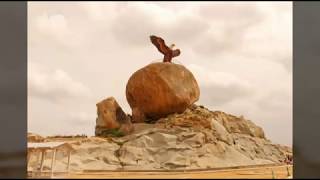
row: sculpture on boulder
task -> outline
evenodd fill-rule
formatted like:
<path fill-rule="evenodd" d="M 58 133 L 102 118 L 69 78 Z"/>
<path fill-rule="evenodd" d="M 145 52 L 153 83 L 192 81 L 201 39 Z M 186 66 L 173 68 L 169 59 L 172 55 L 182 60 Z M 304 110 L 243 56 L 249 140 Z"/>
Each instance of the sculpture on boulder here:
<path fill-rule="evenodd" d="M 175 45 L 176 44 L 172 44 L 169 48 L 165 43 L 165 41 L 160 37 L 156 37 L 158 36 L 151 35 L 150 38 L 151 42 L 157 47 L 158 51 L 160 51 L 164 56 L 163 62 L 169 62 L 169 64 L 172 60 L 172 58 L 173 58 L 180 55 L 180 49 L 177 49 L 173 50 L 173 49 Z"/>

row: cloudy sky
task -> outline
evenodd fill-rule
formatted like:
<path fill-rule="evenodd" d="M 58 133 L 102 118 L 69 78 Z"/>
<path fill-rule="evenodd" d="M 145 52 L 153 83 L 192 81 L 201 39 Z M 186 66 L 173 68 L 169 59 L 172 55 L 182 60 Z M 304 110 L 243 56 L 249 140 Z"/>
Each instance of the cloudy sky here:
<path fill-rule="evenodd" d="M 175 63 L 183 64 L 192 71 L 198 82 L 201 93 L 199 103 L 213 110 L 221 110 L 228 113 L 244 117 L 263 127 L 268 138 L 275 142 L 290 145 L 292 144 L 292 2 L 287 2 L 28 2 L 28 131 L 45 135 L 66 134 L 81 134 L 94 135 L 94 130 L 96 114 L 96 103 L 110 96 L 115 97 L 126 113 L 132 113 L 125 97 L 125 86 L 131 74 L 140 68 L 152 62 L 161 61 L 162 56 L 149 41 L 149 35 L 153 34 L 163 37 L 168 44 L 175 43 L 177 47 L 181 49 L 181 55 L 174 60 Z"/>

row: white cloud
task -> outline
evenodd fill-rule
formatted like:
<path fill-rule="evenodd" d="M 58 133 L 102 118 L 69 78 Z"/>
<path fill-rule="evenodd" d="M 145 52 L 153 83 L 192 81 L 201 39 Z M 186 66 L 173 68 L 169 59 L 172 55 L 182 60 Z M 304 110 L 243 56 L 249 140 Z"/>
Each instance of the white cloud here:
<path fill-rule="evenodd" d="M 248 2 L 230 3 L 217 2 L 198 6 L 197 11 L 203 18 L 210 19 L 210 26 L 209 30 L 203 33 L 192 45 L 194 51 L 204 57 L 219 58 L 227 54 L 242 56 L 253 59 L 265 59 L 282 64 L 291 74 L 292 70 L 292 9 L 291 2 L 277 3 Z"/>
<path fill-rule="evenodd" d="M 29 66 L 28 83 L 28 93 L 31 97 L 35 97 L 48 99 L 56 102 L 60 102 L 70 98 L 78 97 L 87 98 L 92 96 L 90 89 L 80 82 L 78 82 L 71 78 L 67 73 L 60 69 L 56 69 L 56 70 L 52 72 L 48 72 L 43 69 L 36 64 L 31 64 L 30 62 Z"/>
<path fill-rule="evenodd" d="M 38 17 L 37 20 L 37 24 L 39 29 L 46 32 L 51 33 L 58 34 L 63 34 L 67 32 L 67 22 L 64 16 L 60 14 L 53 14 L 51 15 L 47 14 L 43 14 L 43 15 Z"/>
<path fill-rule="evenodd" d="M 70 123 L 70 126 L 78 126 L 82 127 L 85 126 L 92 127 L 92 129 L 95 125 L 95 114 L 90 114 L 86 112 L 83 112 L 79 111 L 81 112 L 77 112 L 69 113 L 69 114 L 67 118 L 69 123 Z"/>
<path fill-rule="evenodd" d="M 117 12 L 125 5 L 128 3 L 124 2 L 108 2 L 94 1 L 90 2 L 86 1 L 87 2 L 80 2 L 78 3 L 80 7 L 84 9 L 88 16 L 90 18 L 93 20 L 102 22 L 103 24 L 103 21 L 111 20 L 115 17 Z"/>
<path fill-rule="evenodd" d="M 35 18 L 35 27 L 39 33 L 43 35 L 48 37 L 54 41 L 56 41 L 61 44 L 68 48 L 77 47 L 78 47 L 85 43 L 85 29 L 75 27 L 70 25 L 73 23 L 69 21 L 66 16 L 60 13 L 56 12 L 57 13 L 44 13 L 40 15 Z"/>
<path fill-rule="evenodd" d="M 268 3 L 266 4 L 259 4 L 259 9 L 263 14 L 264 18 L 263 22 L 249 28 L 246 34 L 243 35 L 243 39 L 245 45 L 239 49 L 241 53 L 248 57 L 255 58 L 261 58 L 276 62 L 282 64 L 288 71 L 290 74 L 292 71 L 292 26 L 292 8 L 291 3 L 281 3 L 276 5 Z"/>
<path fill-rule="evenodd" d="M 200 89 L 200 102 L 210 106 L 217 105 L 221 105 L 229 102 L 234 100 L 238 98 L 244 98 L 250 95 L 254 95 L 254 91 L 252 85 L 244 79 L 241 79 L 232 74 L 224 72 L 213 72 L 210 70 L 195 64 L 191 64 L 186 67 L 192 72 L 196 79 L 199 85 Z"/>
<path fill-rule="evenodd" d="M 206 56 L 210 55 L 215 56 L 220 55 L 220 53 L 233 51 L 237 48 L 245 45 L 243 42 L 243 37 L 247 30 L 252 26 L 254 26 L 262 22 L 264 18 L 263 14 L 257 10 L 255 3 L 248 2 L 246 3 L 231 3 L 216 2 L 214 3 L 203 4 L 197 7 L 197 12 L 201 18 L 206 19 L 210 22 L 210 29 L 203 34 L 201 38 L 196 41 L 193 46 L 193 50 Z"/>
<path fill-rule="evenodd" d="M 166 39 L 170 39 L 175 42 L 183 42 L 192 40 L 207 30 L 209 26 L 207 22 L 202 20 L 202 18 L 192 13 L 188 13 L 183 11 L 175 11 L 161 7 L 151 3 L 146 3 L 140 2 L 138 3 L 133 3 L 127 6 L 120 11 L 117 15 L 113 24 L 112 31 L 115 36 L 121 43 L 133 46 L 145 46 L 150 45 L 149 40 L 149 36 L 153 34 L 158 35 Z"/>

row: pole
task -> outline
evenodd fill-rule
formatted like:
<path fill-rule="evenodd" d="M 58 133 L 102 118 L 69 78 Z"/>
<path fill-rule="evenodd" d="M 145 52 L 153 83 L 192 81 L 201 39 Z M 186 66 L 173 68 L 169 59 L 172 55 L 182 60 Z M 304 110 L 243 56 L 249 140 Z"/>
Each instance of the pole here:
<path fill-rule="evenodd" d="M 57 149 L 54 149 L 52 157 L 51 166 L 51 178 L 53 176 L 54 166 L 55 165 L 56 153 Z"/>
<path fill-rule="evenodd" d="M 31 154 L 32 153 L 32 150 L 28 150 L 28 152 L 27 152 L 27 170 L 29 166 L 29 162 L 30 162 Z M 28 171 L 28 170 L 27 171 Z"/>
<path fill-rule="evenodd" d="M 38 169 L 38 164 L 40 159 L 40 155 L 41 151 L 36 150 L 37 154 L 36 168 L 37 171 Z"/>
<path fill-rule="evenodd" d="M 41 155 L 42 153 L 41 159 L 40 172 L 41 173 L 43 169 L 44 160 L 46 152 L 44 149 L 42 150 L 41 151 Z"/>
<path fill-rule="evenodd" d="M 36 173 L 36 175 L 39 169 L 37 168 L 39 168 L 39 164 L 40 156 L 41 151 L 40 151 L 36 149 L 35 151 L 37 155 L 36 163 L 35 167 L 36 165 L 35 170 L 32 170 Z"/>
<path fill-rule="evenodd" d="M 67 172 L 69 173 L 70 162 L 71 150 L 69 150 L 68 153 L 68 159 Z"/>

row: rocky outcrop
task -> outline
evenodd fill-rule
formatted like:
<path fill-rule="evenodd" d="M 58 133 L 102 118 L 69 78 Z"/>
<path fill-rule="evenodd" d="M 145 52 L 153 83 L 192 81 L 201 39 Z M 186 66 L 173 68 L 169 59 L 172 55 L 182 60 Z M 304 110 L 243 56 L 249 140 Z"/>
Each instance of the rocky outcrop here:
<path fill-rule="evenodd" d="M 244 119 L 243 117 L 238 117 L 231 115 L 229 115 L 223 112 L 219 111 L 215 111 L 213 114 L 214 118 L 218 121 L 225 126 L 226 130 L 230 133 L 236 133 L 245 134 L 256 137 L 265 138 L 265 136 L 262 128 L 255 125 L 252 121 Z"/>
<path fill-rule="evenodd" d="M 125 169 L 142 169 L 146 167 L 150 169 L 197 169 L 234 166 L 251 165 L 278 163 L 284 162 L 288 149 L 282 146 L 273 144 L 265 138 L 262 128 L 247 120 L 242 117 L 238 117 L 218 111 L 212 111 L 200 106 L 193 105 L 182 113 L 176 113 L 168 116 L 157 121 L 152 128 L 150 127 L 120 140 L 120 139 L 115 140 L 122 144 L 119 150 L 119 159 L 122 163 Z"/>
<path fill-rule="evenodd" d="M 128 81 L 126 88 L 126 98 L 132 110 L 132 122 L 142 122 L 146 119 L 156 119 L 167 116 L 168 114 L 175 113 L 180 113 L 185 112 L 186 108 L 198 100 L 200 95 L 200 91 L 196 80 L 191 72 L 183 66 L 181 65 L 170 63 L 152 63 L 135 72 Z"/>
<path fill-rule="evenodd" d="M 218 111 L 211 111 L 201 106 L 192 105 L 182 113 L 175 113 L 160 119 L 153 124 L 139 123 L 133 123 L 135 131 L 127 136 L 107 138 L 92 137 L 73 144 L 72 145 L 75 150 L 72 154 L 71 170 L 117 170 L 115 169 L 130 170 L 185 169 L 201 169 L 223 167 L 254 165 L 277 163 L 283 163 L 289 154 L 292 158 L 292 149 L 285 146 L 274 144 L 265 138 L 262 128 L 256 125 L 252 122 L 242 117 L 238 117 Z M 57 163 L 64 169 L 67 162 L 67 158 L 60 155 L 57 158 Z M 52 157 L 48 154 L 48 158 Z"/>
<path fill-rule="evenodd" d="M 110 97 L 96 104 L 97 108 L 97 114 L 98 116 L 96 120 L 95 135 L 98 136 L 106 136 L 110 135 L 119 136 L 130 134 L 134 129 L 129 116 L 128 116 L 124 113 L 122 109 L 113 97 Z"/>

